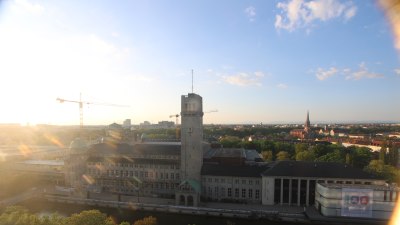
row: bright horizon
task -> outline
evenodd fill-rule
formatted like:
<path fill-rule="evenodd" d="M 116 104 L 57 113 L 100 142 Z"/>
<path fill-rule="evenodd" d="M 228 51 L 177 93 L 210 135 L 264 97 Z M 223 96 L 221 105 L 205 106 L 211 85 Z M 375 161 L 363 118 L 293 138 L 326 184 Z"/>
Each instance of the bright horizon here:
<path fill-rule="evenodd" d="M 100 0 L 90 4 L 85 1 L 11 0 L 0 2 L 0 75 L 2 79 L 0 94 L 2 109 L 0 123 L 71 125 L 79 125 L 79 109 L 76 103 L 58 103 L 56 97 L 77 101 L 81 92 L 83 101 L 131 106 L 121 107 L 94 105 L 84 106 L 83 115 L 84 125 L 106 125 L 115 122 L 120 124 L 126 119 L 131 119 L 134 125 L 144 122 L 175 121 L 170 115 L 180 114 L 180 96 L 191 92 L 191 70 L 194 69 L 194 92 L 203 96 L 203 111 L 218 110 L 204 115 L 204 124 L 241 124 L 302 123 L 309 109 L 311 122 L 400 122 L 400 65 L 392 30 L 383 13 L 374 1 L 306 0 L 244 1 L 237 2 L 225 1 L 121 1 L 117 4 Z"/>

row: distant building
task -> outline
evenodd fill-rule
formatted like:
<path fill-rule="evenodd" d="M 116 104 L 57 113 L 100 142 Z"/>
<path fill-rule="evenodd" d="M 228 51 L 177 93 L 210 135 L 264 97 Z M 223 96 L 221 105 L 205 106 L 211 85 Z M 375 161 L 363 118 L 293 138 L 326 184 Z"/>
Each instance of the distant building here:
<path fill-rule="evenodd" d="M 144 121 L 144 122 L 139 124 L 139 128 L 142 129 L 149 129 L 151 127 L 151 123 L 148 121 Z"/>
<path fill-rule="evenodd" d="M 171 121 L 159 121 L 158 124 L 157 128 L 162 129 L 166 129 L 173 128 L 175 125 L 175 123 Z"/>
<path fill-rule="evenodd" d="M 150 122 L 146 121 L 145 121 L 139 125 L 139 128 L 142 129 L 169 129 L 175 127 L 175 123 L 171 121 L 160 121 L 156 124 L 151 124 Z"/>
<path fill-rule="evenodd" d="M 307 110 L 307 115 L 305 123 L 303 129 L 295 129 L 290 131 L 290 135 L 294 137 L 296 137 L 300 139 L 309 139 L 314 137 L 314 134 L 311 128 L 309 117 L 309 113 Z"/>
<path fill-rule="evenodd" d="M 29 174 L 34 176 L 38 176 L 41 179 L 53 182 L 54 184 L 59 185 L 64 184 L 64 161 L 56 160 L 27 160 L 19 162 L 12 164 L 12 169 L 17 173 Z"/>
<path fill-rule="evenodd" d="M 123 127 L 125 129 L 130 129 L 132 125 L 131 124 L 131 119 L 125 119 L 123 122 L 122 128 Z"/>

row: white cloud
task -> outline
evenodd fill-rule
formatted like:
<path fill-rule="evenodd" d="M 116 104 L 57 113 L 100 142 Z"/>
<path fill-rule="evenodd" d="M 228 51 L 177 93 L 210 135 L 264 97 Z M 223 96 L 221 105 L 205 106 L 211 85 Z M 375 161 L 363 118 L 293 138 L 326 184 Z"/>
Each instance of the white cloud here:
<path fill-rule="evenodd" d="M 246 11 L 244 11 L 251 22 L 255 21 L 256 14 L 256 10 L 255 7 L 251 6 L 248 7 L 244 10 Z"/>
<path fill-rule="evenodd" d="M 351 69 L 347 68 L 345 68 L 344 70 L 343 68 L 343 73 L 347 74 L 351 72 Z"/>
<path fill-rule="evenodd" d="M 357 11 L 357 8 L 351 1 L 346 3 L 342 3 L 338 0 L 314 0 L 310 1 L 302 0 L 291 0 L 287 2 L 279 2 L 276 7 L 281 10 L 281 13 L 277 14 L 275 18 L 275 28 L 289 30 L 287 31 L 291 32 L 299 28 L 307 28 L 308 32 L 311 26 L 312 28 L 314 21 L 327 21 L 336 18 L 342 18 L 346 21 L 354 17 Z"/>
<path fill-rule="evenodd" d="M 277 88 L 284 89 L 288 88 L 289 87 L 285 84 L 281 83 L 277 85 Z"/>
<path fill-rule="evenodd" d="M 332 67 L 327 70 L 321 69 L 323 68 L 318 68 L 318 69 L 315 75 L 316 75 L 317 79 L 321 80 L 321 81 L 326 79 L 336 74 L 337 72 L 338 74 L 338 69 L 334 67 Z"/>
<path fill-rule="evenodd" d="M 239 73 L 234 75 L 230 75 L 222 76 L 222 79 L 227 83 L 232 85 L 241 86 L 262 86 L 261 79 L 264 75 L 262 72 L 256 72 L 252 74 L 244 73 Z"/>
<path fill-rule="evenodd" d="M 45 9 L 42 5 L 35 3 L 30 2 L 26 0 L 15 0 L 14 3 L 15 3 L 13 7 L 14 10 L 24 11 L 32 14 L 41 15 L 45 10 Z"/>
<path fill-rule="evenodd" d="M 260 71 L 256 71 L 255 73 L 254 71 L 254 75 L 257 77 L 263 77 L 266 75 L 264 73 Z"/>
<path fill-rule="evenodd" d="M 396 68 L 398 69 L 394 69 L 394 72 L 398 75 L 400 75 L 400 68 Z"/>
<path fill-rule="evenodd" d="M 359 69 L 358 71 L 352 72 L 347 73 L 346 80 L 359 80 L 365 78 L 372 79 L 376 78 L 380 78 L 384 77 L 384 75 L 372 72 L 369 71 L 364 62 L 363 62 L 359 65 Z"/>

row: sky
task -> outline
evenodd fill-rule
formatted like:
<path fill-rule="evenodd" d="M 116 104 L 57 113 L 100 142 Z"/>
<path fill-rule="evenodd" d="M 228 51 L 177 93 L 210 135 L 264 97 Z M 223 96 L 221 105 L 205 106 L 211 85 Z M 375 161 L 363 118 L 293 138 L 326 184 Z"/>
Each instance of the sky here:
<path fill-rule="evenodd" d="M 235 1 L 182 0 L 154 1 L 131 0 L 109 1 L 96 0 L 72 1 L 50 0 L 0 0 L 0 100 L 1 104 L 0 123 L 79 125 L 79 104 L 69 102 L 59 103 L 55 99 L 79 100 L 82 93 L 82 101 L 93 103 L 83 107 L 84 125 L 119 123 L 131 118 L 133 125 L 148 121 L 155 123 L 163 120 L 176 121 L 170 115 L 180 113 L 180 97 L 192 92 L 192 69 L 193 73 L 193 91 L 203 97 L 203 111 L 219 110 L 204 115 L 204 124 L 265 123 L 282 123 L 303 122 L 309 109 L 311 123 L 328 122 L 400 121 L 400 52 L 396 47 L 392 29 L 384 14 L 374 1 L 315 0 Z M 128 107 L 102 105 L 97 103 L 124 105 Z"/>

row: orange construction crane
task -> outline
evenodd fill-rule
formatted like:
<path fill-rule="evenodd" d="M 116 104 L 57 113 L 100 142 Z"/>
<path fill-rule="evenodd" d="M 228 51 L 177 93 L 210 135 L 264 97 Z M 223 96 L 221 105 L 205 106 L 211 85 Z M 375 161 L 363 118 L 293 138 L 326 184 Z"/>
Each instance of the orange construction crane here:
<path fill-rule="evenodd" d="M 78 100 L 70 100 L 59 98 L 55 99 L 61 103 L 68 102 L 74 103 L 78 103 L 79 104 L 80 120 L 80 128 L 83 128 L 83 105 L 101 105 L 108 106 L 125 107 L 130 107 L 126 105 L 121 105 L 105 103 L 100 103 L 92 102 L 82 101 L 82 94 L 80 94 L 80 99 Z"/>

